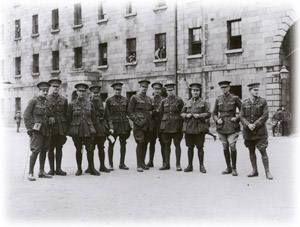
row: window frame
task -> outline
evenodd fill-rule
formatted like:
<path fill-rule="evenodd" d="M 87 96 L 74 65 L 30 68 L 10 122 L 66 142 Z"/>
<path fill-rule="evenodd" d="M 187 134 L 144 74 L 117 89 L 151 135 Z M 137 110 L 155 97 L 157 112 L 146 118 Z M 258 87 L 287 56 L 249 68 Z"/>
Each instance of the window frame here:
<path fill-rule="evenodd" d="M 15 57 L 15 76 L 20 76 L 21 74 L 21 56 L 17 56 L 19 57 Z"/>
<path fill-rule="evenodd" d="M 78 26 L 82 25 L 82 8 L 81 3 L 77 3 L 75 4 L 74 5 L 74 17 L 73 24 L 74 26 Z"/>
<path fill-rule="evenodd" d="M 137 59 L 136 48 L 136 38 L 129 38 L 127 39 L 126 40 L 126 63 L 136 63 Z M 131 62 L 129 58 L 130 56 L 132 54 L 134 53 L 135 55 L 135 59 L 132 61 Z M 135 45 L 134 46 L 134 49 L 131 49 L 130 46 L 131 45 Z M 134 44 L 132 42 L 131 44 L 129 43 L 134 41 Z"/>
<path fill-rule="evenodd" d="M 59 65 L 60 61 L 60 55 L 59 50 L 54 50 L 56 51 L 52 51 L 52 71 L 56 71 L 60 70 L 60 66 L 59 68 L 60 64 Z"/>
<path fill-rule="evenodd" d="M 83 66 L 83 48 L 81 47 L 76 47 L 73 49 L 74 53 L 74 69 L 81 69 Z"/>
<path fill-rule="evenodd" d="M 20 39 L 21 37 L 21 20 L 20 19 L 16 19 L 15 22 L 15 39 Z M 18 24 L 18 29 L 17 27 Z"/>
<path fill-rule="evenodd" d="M 201 26 L 197 27 L 189 28 L 189 55 L 201 55 L 202 53 L 202 33 L 203 35 L 202 27 Z M 197 29 L 201 30 L 199 31 L 200 33 L 200 39 L 199 41 L 195 41 L 193 40 L 194 36 L 193 30 L 199 30 Z M 194 52 L 193 46 L 195 46 L 196 45 L 200 45 L 200 53 L 199 53 L 195 51 Z"/>
<path fill-rule="evenodd" d="M 227 48 L 228 50 L 232 50 L 241 49 L 242 47 L 242 41 L 241 24 L 241 18 L 237 19 L 227 21 L 227 35 L 228 39 L 227 44 Z M 238 22 L 238 28 L 239 34 L 237 35 L 232 35 L 232 29 L 233 31 L 232 25 Z"/>
<path fill-rule="evenodd" d="M 154 55 L 155 60 L 162 60 L 167 59 L 167 40 L 166 33 L 158 33 L 154 35 L 156 36 L 155 37 L 154 42 L 155 42 Z M 165 44 L 164 45 L 165 48 L 163 53 L 161 54 L 165 56 L 163 57 L 164 56 L 157 58 L 156 57 L 156 51 L 163 45 L 161 44 Z M 160 43 L 161 42 L 161 38 L 158 37 L 163 36 L 165 37 L 163 38 L 162 39 L 164 43 Z M 160 54 L 159 52 L 158 54 Z"/>
<path fill-rule="evenodd" d="M 98 66 L 107 66 L 108 64 L 108 44 L 107 42 L 103 42 L 98 44 Z M 106 54 L 106 57 L 103 56 Z M 106 61 L 106 64 L 103 63 Z M 105 49 L 102 48 L 105 47 Z M 104 49 L 105 51 L 105 52 L 103 51 Z"/>
<path fill-rule="evenodd" d="M 33 58 L 32 61 L 33 59 L 32 64 L 32 73 L 38 73 L 40 72 L 39 67 L 39 54 L 33 54 L 32 57 Z"/>
<path fill-rule="evenodd" d="M 38 14 L 34 14 L 33 16 L 32 14 L 32 35 L 36 35 L 39 34 L 39 25 L 38 18 Z"/>
<path fill-rule="evenodd" d="M 57 8 L 55 9 L 53 9 L 52 12 L 52 30 L 59 30 L 59 9 Z"/>

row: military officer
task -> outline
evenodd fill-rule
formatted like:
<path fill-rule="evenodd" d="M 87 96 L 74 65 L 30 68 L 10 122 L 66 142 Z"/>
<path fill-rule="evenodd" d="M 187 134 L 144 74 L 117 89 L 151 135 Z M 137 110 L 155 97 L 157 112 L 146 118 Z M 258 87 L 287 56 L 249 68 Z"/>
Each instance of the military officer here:
<path fill-rule="evenodd" d="M 224 155 L 227 167 L 221 174 L 228 174 L 232 173 L 233 177 L 238 175 L 236 168 L 236 164 L 237 154 L 236 144 L 239 134 L 240 129 L 239 120 L 239 114 L 236 113 L 237 107 L 239 111 L 241 107 L 241 102 L 238 96 L 232 95 L 230 92 L 230 81 L 222 81 L 218 83 L 221 89 L 223 94 L 216 99 L 214 108 L 213 113 L 213 118 L 215 122 L 220 141 L 222 142 Z"/>
<path fill-rule="evenodd" d="M 252 83 L 248 85 L 251 97 L 244 100 L 242 104 L 241 109 L 240 116 L 243 127 L 243 132 L 244 142 L 246 146 L 249 150 L 251 164 L 253 169 L 252 173 L 249 174 L 248 177 L 254 177 L 258 176 L 257 164 L 255 150 L 256 148 L 260 151 L 267 179 L 272 180 L 273 178 L 270 172 L 269 167 L 269 162 L 267 152 L 266 150 L 268 145 L 268 134 L 266 126 L 266 122 L 268 119 L 268 108 L 267 103 L 265 99 L 259 96 L 259 89 L 260 83 Z"/>
<path fill-rule="evenodd" d="M 105 157 L 104 144 L 106 140 L 106 138 L 108 134 L 108 124 L 105 118 L 104 117 L 104 107 L 100 95 L 101 86 L 97 85 L 94 85 L 89 88 L 92 93 L 91 101 L 93 106 L 94 106 L 96 118 L 95 117 L 95 122 L 94 127 L 95 125 L 96 133 L 94 139 L 94 145 L 97 146 L 98 150 L 98 155 L 100 163 L 100 167 L 98 171 L 107 173 L 111 171 L 105 167 Z M 90 172 L 89 168 L 86 172 Z"/>
<path fill-rule="evenodd" d="M 96 132 L 94 125 L 96 121 L 95 116 L 95 112 L 93 104 L 89 101 L 86 93 L 89 86 L 84 83 L 76 83 L 75 87 L 78 97 L 71 102 L 68 107 L 68 119 L 70 123 L 68 134 L 72 139 L 76 148 L 76 155 L 77 169 L 76 176 L 82 175 L 82 147 L 84 144 L 87 151 L 88 167 L 89 173 L 92 175 L 101 175 L 94 167 L 94 143 L 93 138 Z"/>
<path fill-rule="evenodd" d="M 61 80 L 56 78 L 57 79 L 52 79 L 47 82 L 51 85 L 52 93 L 48 95 L 47 100 L 47 106 L 49 114 L 50 130 L 51 134 L 50 141 L 48 156 L 49 164 L 50 168 L 49 175 L 55 175 L 53 174 L 64 176 L 66 175 L 66 172 L 61 169 L 62 155 L 62 148 L 65 143 L 67 139 L 66 137 L 67 129 L 67 118 L 68 102 L 66 98 L 59 94 L 59 90 L 62 82 Z M 56 171 L 55 168 L 55 159 L 56 161 Z M 55 156 L 54 153 L 55 148 L 56 150 Z"/>
<path fill-rule="evenodd" d="M 155 82 L 150 85 L 154 89 L 153 100 L 154 109 L 152 115 L 154 127 L 153 128 L 153 132 L 150 139 L 149 154 L 149 161 L 147 164 L 148 167 L 154 167 L 153 161 L 154 159 L 155 149 L 156 139 L 159 138 L 159 140 L 161 148 L 161 152 L 163 163 L 165 162 L 164 151 L 163 144 L 161 139 L 160 128 L 161 117 L 159 112 L 159 108 L 162 100 L 163 98 L 161 94 L 163 85 L 159 82 Z"/>
<path fill-rule="evenodd" d="M 113 156 L 114 146 L 118 136 L 120 143 L 120 156 L 119 169 L 126 170 L 130 169 L 125 165 L 126 146 L 127 140 L 130 135 L 131 129 L 129 121 L 128 106 L 129 102 L 128 99 L 121 95 L 123 83 L 117 82 L 111 85 L 114 91 L 114 96 L 107 99 L 105 109 L 105 117 L 107 118 L 109 125 L 109 130 L 110 134 L 114 137 L 113 141 L 109 140 L 109 145 L 108 150 L 109 158 L 110 170 L 113 170 Z"/>
<path fill-rule="evenodd" d="M 183 100 L 179 97 L 175 95 L 175 88 L 176 84 L 172 82 L 168 82 L 164 85 L 167 91 L 167 98 L 163 99 L 161 103 L 159 111 L 162 117 L 161 121 L 160 128 L 163 144 L 164 142 L 164 148 L 165 162 L 159 170 L 166 170 L 170 169 L 170 159 L 171 145 L 172 139 L 175 146 L 176 160 L 176 170 L 181 171 L 182 169 L 180 164 L 181 152 L 180 142 L 181 142 L 183 135 L 182 130 L 182 126 L 183 120 L 180 114 L 184 104 Z"/>
<path fill-rule="evenodd" d="M 204 166 L 204 152 L 203 148 L 205 140 L 205 135 L 209 130 L 209 124 L 207 120 L 210 118 L 211 114 L 209 110 L 209 106 L 207 102 L 200 98 L 201 84 L 199 83 L 191 83 L 190 86 L 192 98 L 187 101 L 184 106 L 182 110 L 181 116 L 184 118 L 183 129 L 182 129 L 185 134 L 185 138 L 188 149 L 188 166 L 184 170 L 184 172 L 189 172 L 193 171 L 193 165 L 194 147 L 196 146 L 198 150 L 198 155 L 200 166 L 200 172 L 205 173 L 207 172 Z"/>
<path fill-rule="evenodd" d="M 49 126 L 47 108 L 47 101 L 46 99 L 48 92 L 50 86 L 48 82 L 41 82 L 36 85 L 39 89 L 39 95 L 30 100 L 24 112 L 24 121 L 27 132 L 30 137 L 30 146 L 31 152 L 29 164 L 29 170 L 28 181 L 35 181 L 34 173 L 34 166 L 39 153 L 40 170 L 38 176 L 40 178 L 51 178 L 51 176 L 45 173 L 44 168 L 45 161 L 47 152 L 49 148 L 49 137 L 50 135 L 49 130 Z"/>
<path fill-rule="evenodd" d="M 145 163 L 145 158 L 147 146 L 150 140 L 151 134 L 153 130 L 152 114 L 153 108 L 153 104 L 151 98 L 146 95 L 150 81 L 146 80 L 139 81 L 140 89 L 138 94 L 132 96 L 130 100 L 128 109 L 130 118 L 133 122 L 133 132 L 135 140 L 137 144 L 136 148 L 137 164 L 137 171 L 142 172 L 149 169 Z"/>

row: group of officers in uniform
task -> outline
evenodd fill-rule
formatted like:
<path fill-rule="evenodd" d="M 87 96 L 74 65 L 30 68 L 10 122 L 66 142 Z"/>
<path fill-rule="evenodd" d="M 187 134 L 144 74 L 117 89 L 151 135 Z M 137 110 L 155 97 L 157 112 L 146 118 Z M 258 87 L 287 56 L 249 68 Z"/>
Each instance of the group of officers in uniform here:
<path fill-rule="evenodd" d="M 109 172 L 114 170 L 113 159 L 114 145 L 118 137 L 120 144 L 120 156 L 119 169 L 126 170 L 130 169 L 125 165 L 126 143 L 132 129 L 136 145 L 137 172 L 142 172 L 154 166 L 153 162 L 155 151 L 156 140 L 159 140 L 161 149 L 162 163 L 160 170 L 170 170 L 170 164 L 171 142 L 175 145 L 176 163 L 176 170 L 181 172 L 181 143 L 184 134 L 187 148 L 188 164 L 183 172 L 193 172 L 193 165 L 194 147 L 197 149 L 201 173 L 206 173 L 204 162 L 204 149 L 205 135 L 209 133 L 209 123 L 211 116 L 215 122 L 219 138 L 223 146 L 226 168 L 221 174 L 239 175 L 236 167 L 237 153 L 236 144 L 239 134 L 241 122 L 243 128 L 244 144 L 249 150 L 250 160 L 253 170 L 247 177 L 254 177 L 258 176 L 256 148 L 260 151 L 267 179 L 273 179 L 269 169 L 269 164 L 267 152 L 268 136 L 266 125 L 268 118 L 268 108 L 266 100 L 259 96 L 259 83 L 248 84 L 250 96 L 242 102 L 238 97 L 230 93 L 230 81 L 222 81 L 218 83 L 223 94 L 217 98 L 211 114 L 208 103 L 200 97 L 201 83 L 193 83 L 189 85 L 191 90 L 191 98 L 185 102 L 175 94 L 176 84 L 171 82 L 164 84 L 157 82 L 151 84 L 148 80 L 139 80 L 139 91 L 129 99 L 121 95 L 123 83 L 117 82 L 112 84 L 114 95 L 106 100 L 105 108 L 100 96 L 101 86 L 97 85 L 89 86 L 85 83 L 79 83 L 75 85 L 76 93 L 70 104 L 59 92 L 62 82 L 59 78 L 45 82 L 41 82 L 37 84 L 39 91 L 38 96 L 31 99 L 24 113 L 24 120 L 27 132 L 30 137 L 30 155 L 28 180 L 32 181 L 37 180 L 34 176 L 34 168 L 38 155 L 40 165 L 38 178 L 50 178 L 54 175 L 65 176 L 67 173 L 61 169 L 62 155 L 62 149 L 69 135 L 72 139 L 76 150 L 76 159 L 77 167 L 76 176 L 82 175 L 82 148 L 85 147 L 87 156 L 88 167 L 84 172 L 98 176 L 102 172 Z M 94 151 L 97 146 L 100 164 L 99 173 L 94 164 Z M 109 169 L 105 165 L 105 158 L 104 143 L 108 139 L 108 149 Z M 49 161 L 50 170 L 47 174 L 44 169 L 47 152 Z M 152 98 L 147 95 L 147 91 L 150 83 L 154 91 Z M 148 145 L 149 143 L 149 163 L 145 161 Z M 167 97 L 162 96 L 162 87 L 166 89 Z M 50 86 L 52 91 L 48 94 Z M 90 89 L 91 95 L 87 94 Z"/>

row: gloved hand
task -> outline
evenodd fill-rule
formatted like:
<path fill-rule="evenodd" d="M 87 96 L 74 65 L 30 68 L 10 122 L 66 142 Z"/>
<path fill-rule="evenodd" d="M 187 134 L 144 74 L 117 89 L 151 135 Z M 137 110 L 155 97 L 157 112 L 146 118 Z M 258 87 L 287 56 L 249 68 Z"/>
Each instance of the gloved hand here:
<path fill-rule="evenodd" d="M 33 135 L 33 130 L 28 130 L 27 133 L 30 137 Z"/>

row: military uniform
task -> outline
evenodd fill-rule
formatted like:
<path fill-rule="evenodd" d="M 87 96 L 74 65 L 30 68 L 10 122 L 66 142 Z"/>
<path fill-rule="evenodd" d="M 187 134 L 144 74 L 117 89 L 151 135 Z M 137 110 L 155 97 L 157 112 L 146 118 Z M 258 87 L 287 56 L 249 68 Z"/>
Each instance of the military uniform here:
<path fill-rule="evenodd" d="M 258 176 L 256 157 L 255 150 L 256 148 L 260 151 L 267 178 L 269 179 L 273 179 L 270 173 L 269 169 L 269 165 L 268 156 L 266 151 L 268 144 L 268 134 L 266 124 L 267 119 L 268 121 L 268 108 L 267 103 L 265 99 L 260 97 L 254 97 L 252 98 L 248 98 L 243 101 L 241 108 L 240 116 L 243 127 L 243 135 L 245 142 L 246 147 L 249 149 L 250 159 L 253 170 L 253 172 L 247 176 L 250 177 Z M 259 83 L 248 84 L 249 89 L 257 88 L 259 87 Z M 253 125 L 255 126 L 254 130 L 249 129 L 249 125 Z"/>
<path fill-rule="evenodd" d="M 93 137 L 95 136 L 96 132 L 94 125 L 96 121 L 95 116 L 95 110 L 93 104 L 89 100 L 84 97 L 79 97 L 74 100 L 69 104 L 68 111 L 68 119 L 70 123 L 69 128 L 68 135 L 72 137 L 74 144 L 76 148 L 76 156 L 77 168 L 76 176 L 82 175 L 82 147 L 84 144 L 87 151 L 88 166 L 89 172 L 93 175 L 99 175 L 99 173 L 94 167 L 94 159 L 93 161 L 94 153 L 94 144 Z M 88 87 L 88 85 L 81 83 L 75 85 L 75 87 L 78 91 L 79 89 L 86 90 Z"/>
<path fill-rule="evenodd" d="M 241 109 L 241 102 L 238 96 L 233 95 L 228 92 L 220 96 L 216 99 L 214 108 L 213 113 L 213 118 L 216 124 L 216 128 L 219 135 L 220 141 L 222 142 L 224 155 L 227 167 L 225 171 L 222 172 L 222 174 L 228 174 L 232 173 L 233 176 L 237 176 L 236 165 L 236 156 L 237 158 L 236 144 L 239 134 L 240 129 L 239 118 L 239 114 L 236 113 L 236 109 Z M 222 88 L 230 88 L 230 81 L 221 81 L 218 85 Z M 221 118 L 222 122 L 220 125 L 218 122 Z"/>
<path fill-rule="evenodd" d="M 153 122 L 152 118 L 153 104 L 151 98 L 145 94 L 139 93 L 140 94 L 133 95 L 130 100 L 128 108 L 130 118 L 133 122 L 133 133 L 135 140 L 137 144 L 136 150 L 137 160 L 137 171 L 141 172 L 145 169 L 149 169 L 145 163 L 145 158 L 147 146 L 150 140 L 153 129 Z M 138 83 L 143 84 L 148 86 L 150 82 L 146 80 L 143 80 Z"/>
<path fill-rule="evenodd" d="M 115 95 L 107 99 L 105 109 L 105 115 L 108 120 L 109 128 L 113 130 L 114 141 L 109 141 L 109 146 L 108 150 L 109 156 L 109 162 L 112 170 L 113 168 L 113 153 L 114 147 L 117 137 L 119 137 L 120 145 L 120 159 L 119 168 L 124 169 L 128 169 L 125 164 L 126 147 L 127 139 L 129 138 L 131 129 L 128 117 L 128 106 L 129 102 L 126 98 L 120 95 Z"/>
<path fill-rule="evenodd" d="M 198 155 L 200 166 L 200 171 L 205 174 L 206 172 L 204 165 L 204 153 L 203 146 L 204 148 L 205 135 L 209 130 L 209 125 L 207 119 L 209 119 L 211 115 L 208 103 L 203 100 L 202 98 L 198 97 L 194 97 L 186 102 L 182 110 L 181 115 L 184 119 L 182 131 L 185 133 L 185 138 L 188 149 L 188 159 L 189 163 L 187 168 L 183 171 L 188 172 L 193 171 L 193 165 L 194 147 L 196 146 L 198 150 Z M 202 84 L 194 83 L 189 86 L 193 88 L 194 86 L 200 90 Z M 192 117 L 187 117 L 189 113 Z"/>
<path fill-rule="evenodd" d="M 30 137 L 30 146 L 31 152 L 29 168 L 29 174 L 28 179 L 33 182 L 35 179 L 33 176 L 34 167 L 38 154 L 39 154 L 40 169 L 39 173 L 39 177 L 44 178 L 42 177 L 49 178 L 52 176 L 47 175 L 44 170 L 45 161 L 47 152 L 49 148 L 49 139 L 50 135 L 47 108 L 47 103 L 46 96 L 41 95 L 30 100 L 24 112 L 24 120 L 25 126 Z M 39 89 L 45 89 L 47 93 L 50 85 L 46 82 L 41 82 L 37 85 Z"/>
<path fill-rule="evenodd" d="M 61 167 L 62 157 L 62 148 L 66 141 L 67 127 L 68 127 L 67 122 L 67 118 L 68 102 L 66 98 L 62 96 L 57 93 L 53 93 L 47 96 L 47 105 L 49 114 L 51 134 L 50 141 L 48 156 L 50 170 L 49 174 L 52 175 L 56 174 L 59 175 L 66 175 L 66 172 L 62 171 Z M 56 83 L 61 84 L 61 80 L 50 80 L 49 83 L 51 84 Z M 56 149 L 56 155 L 55 153 L 56 161 L 56 172 L 54 167 L 55 163 L 54 158 L 54 149 Z"/>
<path fill-rule="evenodd" d="M 147 165 L 148 167 L 152 167 L 154 166 L 153 163 L 154 158 L 155 150 L 156 139 L 158 138 L 160 143 L 161 148 L 161 152 L 163 163 L 165 162 L 164 151 L 164 145 L 162 141 L 160 130 L 161 116 L 159 112 L 159 110 L 161 103 L 164 98 L 160 95 L 154 95 L 152 99 L 153 100 L 153 104 L 154 108 L 152 115 L 154 128 L 153 126 L 153 132 L 150 139 L 149 154 L 149 161 Z M 157 82 L 151 84 L 151 86 L 154 87 L 156 86 L 162 88 L 162 84 Z"/>
<path fill-rule="evenodd" d="M 159 169 L 162 170 L 170 169 L 170 158 L 171 146 L 172 138 L 175 146 L 176 160 L 176 165 L 177 171 L 181 170 L 180 164 L 181 152 L 180 142 L 181 142 L 183 136 L 182 129 L 183 120 L 181 116 L 180 116 L 182 108 L 183 108 L 184 104 L 183 100 L 179 97 L 174 95 L 169 95 L 168 97 L 162 100 L 159 111 L 162 117 L 161 120 L 160 128 L 162 140 L 164 144 L 164 149 L 165 161 L 164 165 Z M 169 83 L 164 86 L 174 88 L 175 84 Z"/>
<path fill-rule="evenodd" d="M 91 101 L 91 102 L 95 109 L 95 119 L 94 126 L 96 130 L 96 133 L 94 137 L 94 145 L 97 146 L 98 150 L 98 155 L 100 163 L 100 166 L 99 171 L 104 172 L 111 172 L 106 168 L 105 163 L 105 157 L 104 144 L 106 140 L 106 138 L 108 134 L 108 124 L 104 116 L 104 108 L 102 100 L 98 93 L 92 96 Z M 100 91 L 100 86 L 94 86 L 90 87 L 90 90 L 93 91 L 93 89 L 99 89 L 99 93 Z M 90 170 L 86 171 L 89 172 Z"/>

